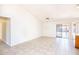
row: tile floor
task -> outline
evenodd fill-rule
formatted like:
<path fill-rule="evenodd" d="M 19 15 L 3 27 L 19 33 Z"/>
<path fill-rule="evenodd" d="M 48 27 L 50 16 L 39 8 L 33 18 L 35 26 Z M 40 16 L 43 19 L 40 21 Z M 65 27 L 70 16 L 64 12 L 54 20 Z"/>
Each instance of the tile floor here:
<path fill-rule="evenodd" d="M 79 53 L 79 49 L 76 49 L 74 45 L 74 40 L 64 39 L 60 39 L 49 37 L 42 37 L 40 38 L 26 42 L 12 47 L 7 46 L 7 45 L 2 42 L 0 42 L 0 55 L 78 55 Z"/>

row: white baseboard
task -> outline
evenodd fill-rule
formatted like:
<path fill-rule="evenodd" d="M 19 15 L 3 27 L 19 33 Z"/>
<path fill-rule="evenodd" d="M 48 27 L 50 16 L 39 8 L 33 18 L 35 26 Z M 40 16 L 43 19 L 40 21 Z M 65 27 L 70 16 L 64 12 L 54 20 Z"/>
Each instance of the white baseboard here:
<path fill-rule="evenodd" d="M 30 41 L 38 38 L 42 36 L 40 36 L 35 38 L 27 40 L 26 39 L 23 41 L 21 41 L 14 43 L 11 44 L 11 47 L 15 46 L 22 43 Z"/>
<path fill-rule="evenodd" d="M 11 47 L 11 44 L 5 41 L 1 40 L 1 41 L 10 47 Z"/>

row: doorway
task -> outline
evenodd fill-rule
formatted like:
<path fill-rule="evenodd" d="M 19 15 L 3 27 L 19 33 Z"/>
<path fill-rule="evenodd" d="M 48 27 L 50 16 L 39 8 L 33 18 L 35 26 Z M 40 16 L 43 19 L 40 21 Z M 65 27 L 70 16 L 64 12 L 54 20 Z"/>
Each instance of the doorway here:
<path fill-rule="evenodd" d="M 6 44 L 7 39 L 6 41 L 7 33 L 7 29 L 9 28 L 7 28 L 9 20 L 9 18 L 8 17 L 4 17 L 0 16 L 0 40 L 1 42 L 5 42 Z"/>

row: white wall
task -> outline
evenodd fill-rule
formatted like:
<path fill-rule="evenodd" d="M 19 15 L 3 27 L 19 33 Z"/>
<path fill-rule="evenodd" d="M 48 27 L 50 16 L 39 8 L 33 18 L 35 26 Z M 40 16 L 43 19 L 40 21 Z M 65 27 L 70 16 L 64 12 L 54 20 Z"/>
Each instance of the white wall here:
<path fill-rule="evenodd" d="M 10 17 L 10 23 L 11 21 L 10 26 L 11 31 L 10 29 L 11 33 L 11 38 L 9 37 L 10 35 L 10 31 L 9 33 L 8 31 L 9 35 L 7 38 L 7 41 L 12 41 L 7 43 L 12 46 L 20 43 L 34 39 L 41 36 L 41 31 L 40 33 L 41 30 L 40 23 L 35 17 L 25 10 L 25 8 L 20 7 L 22 6 L 16 5 L 3 5 L 2 7 L 2 11 L 1 16 L 5 16 Z"/>
<path fill-rule="evenodd" d="M 54 37 L 56 37 L 56 23 L 54 22 L 44 22 L 43 25 L 43 36 Z"/>

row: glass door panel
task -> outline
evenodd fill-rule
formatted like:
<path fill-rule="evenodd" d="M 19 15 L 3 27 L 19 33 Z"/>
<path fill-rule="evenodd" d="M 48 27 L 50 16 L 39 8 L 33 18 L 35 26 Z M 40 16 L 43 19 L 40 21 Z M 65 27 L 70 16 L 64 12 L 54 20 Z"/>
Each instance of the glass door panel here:
<path fill-rule="evenodd" d="M 56 37 L 58 38 L 62 38 L 62 24 L 57 24 L 56 27 Z"/>
<path fill-rule="evenodd" d="M 68 39 L 69 35 L 69 26 L 67 25 L 57 24 L 56 27 L 56 37 L 59 38 L 63 38 Z"/>

